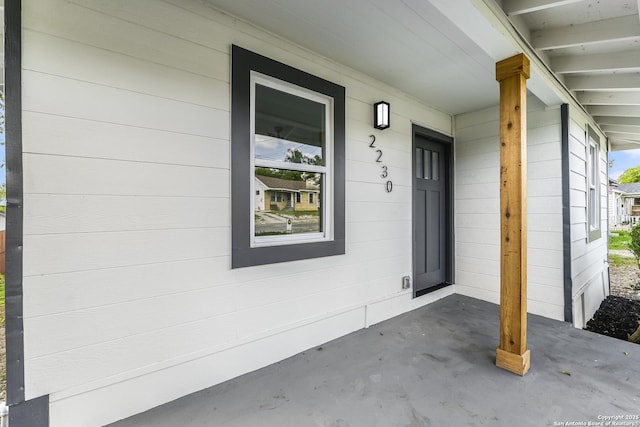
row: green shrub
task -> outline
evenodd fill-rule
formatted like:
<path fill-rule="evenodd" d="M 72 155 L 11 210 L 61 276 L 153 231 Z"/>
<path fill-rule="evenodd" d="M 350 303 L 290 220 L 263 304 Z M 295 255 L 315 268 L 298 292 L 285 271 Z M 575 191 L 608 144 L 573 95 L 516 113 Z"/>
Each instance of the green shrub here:
<path fill-rule="evenodd" d="M 640 222 L 631 229 L 630 236 L 631 239 L 628 245 L 628 249 L 632 252 L 635 258 L 639 269 L 640 269 Z"/>

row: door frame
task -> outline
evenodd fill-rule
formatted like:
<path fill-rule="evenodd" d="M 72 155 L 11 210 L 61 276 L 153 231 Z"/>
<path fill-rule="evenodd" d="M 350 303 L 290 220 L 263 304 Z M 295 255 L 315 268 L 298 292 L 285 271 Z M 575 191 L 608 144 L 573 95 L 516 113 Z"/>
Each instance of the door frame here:
<path fill-rule="evenodd" d="M 413 297 L 415 298 L 452 284 L 454 283 L 455 259 L 454 210 L 454 170 L 453 147 L 454 141 L 453 137 L 444 134 L 421 126 L 416 124 L 412 124 L 412 165 L 411 169 L 412 173 L 412 184 L 411 188 L 412 208 L 412 269 L 414 280 L 417 275 L 416 269 L 416 222 L 415 222 L 417 207 L 415 192 L 417 180 L 416 175 L 416 137 L 423 137 L 438 143 L 442 144 L 445 150 L 445 176 L 447 180 L 445 200 L 446 216 L 445 221 L 446 225 L 445 238 L 445 253 L 447 257 L 445 283 L 423 290 L 417 292 L 413 286 Z"/>

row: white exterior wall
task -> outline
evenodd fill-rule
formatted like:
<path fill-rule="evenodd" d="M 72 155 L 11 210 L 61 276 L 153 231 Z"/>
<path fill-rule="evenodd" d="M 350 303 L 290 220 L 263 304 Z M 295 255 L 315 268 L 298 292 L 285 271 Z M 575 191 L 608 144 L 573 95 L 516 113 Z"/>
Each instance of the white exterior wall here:
<path fill-rule="evenodd" d="M 608 180 L 607 173 L 608 167 L 606 149 L 606 138 L 600 133 L 600 206 L 601 237 L 588 243 L 587 204 L 587 159 L 586 126 L 588 122 L 586 116 L 575 108 L 570 108 L 569 118 L 570 182 L 572 273 L 573 288 L 572 292 L 574 325 L 578 327 L 584 327 L 586 323 L 593 315 L 602 301 L 609 293 L 609 282 L 607 264 L 607 245 L 608 241 L 607 218 L 607 200 Z"/>
<path fill-rule="evenodd" d="M 51 427 L 98 426 L 144 410 L 274 362 L 337 337 L 423 305 L 453 292 L 453 286 L 414 300 L 410 292 L 401 290 L 401 277 L 411 273 L 411 122 L 451 135 L 451 117 L 423 105 L 389 87 L 228 16 L 212 11 L 197 0 L 110 0 L 23 0 L 24 304 L 26 399 L 50 394 Z M 230 45 L 234 43 L 346 87 L 346 255 L 232 270 L 230 266 Z M 382 133 L 372 129 L 372 104 L 382 98 L 392 103 L 392 127 Z M 394 184 L 392 193 L 386 193 L 369 141 L 375 132 Z"/>
<path fill-rule="evenodd" d="M 456 161 L 455 188 L 456 292 L 462 294 L 500 304 L 500 221 L 499 178 L 500 170 L 499 147 L 499 115 L 498 106 L 462 115 L 455 116 L 455 149 Z M 528 170 L 527 184 L 528 188 L 527 204 L 528 222 L 527 242 L 528 258 L 528 311 L 563 321 L 563 264 L 562 215 L 562 182 L 560 108 L 546 108 L 536 97 L 529 95 L 527 108 L 528 134 L 527 166 Z"/>
<path fill-rule="evenodd" d="M 611 226 L 615 226 L 618 225 L 618 212 L 619 210 L 617 205 L 619 204 L 618 197 L 617 193 L 608 188 L 608 216 Z"/>

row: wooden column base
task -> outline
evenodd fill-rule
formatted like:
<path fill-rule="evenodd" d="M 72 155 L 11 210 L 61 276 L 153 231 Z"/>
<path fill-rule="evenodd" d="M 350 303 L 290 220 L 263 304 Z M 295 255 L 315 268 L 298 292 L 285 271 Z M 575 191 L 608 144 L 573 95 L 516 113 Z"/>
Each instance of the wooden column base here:
<path fill-rule="evenodd" d="M 498 348 L 496 351 L 496 366 L 522 376 L 526 374 L 530 367 L 530 351 L 526 350 L 522 355 L 511 353 Z"/>

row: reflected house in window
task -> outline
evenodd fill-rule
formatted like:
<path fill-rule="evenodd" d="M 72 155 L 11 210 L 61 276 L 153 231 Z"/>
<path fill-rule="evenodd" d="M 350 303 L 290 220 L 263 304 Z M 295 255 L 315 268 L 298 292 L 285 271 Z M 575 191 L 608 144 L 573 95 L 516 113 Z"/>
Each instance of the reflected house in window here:
<path fill-rule="evenodd" d="M 256 211 L 317 211 L 320 191 L 320 187 L 313 180 L 299 181 L 267 176 L 255 175 L 255 185 L 256 191 L 254 207 Z"/>

